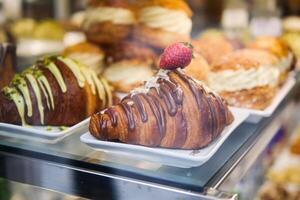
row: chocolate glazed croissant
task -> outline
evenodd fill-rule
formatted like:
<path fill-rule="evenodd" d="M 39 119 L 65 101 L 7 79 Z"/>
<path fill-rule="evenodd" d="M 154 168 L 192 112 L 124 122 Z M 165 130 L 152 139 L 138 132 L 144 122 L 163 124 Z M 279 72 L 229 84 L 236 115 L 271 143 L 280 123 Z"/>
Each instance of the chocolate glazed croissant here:
<path fill-rule="evenodd" d="M 221 134 L 223 129 L 233 121 L 233 115 L 229 110 L 226 103 L 217 95 L 208 91 L 199 83 L 187 76 L 180 69 L 174 71 L 160 70 L 157 76 L 148 82 L 143 87 L 133 91 L 118 104 L 92 116 L 89 128 L 91 134 L 95 137 L 101 140 L 117 140 L 127 143 L 155 147 L 177 148 L 186 149 L 198 149 L 206 146 Z"/>
<path fill-rule="evenodd" d="M 28 124 L 33 125 L 45 125 L 68 126 L 73 125 L 81 121 L 100 110 L 112 104 L 112 95 L 110 87 L 103 78 L 98 78 L 95 73 L 78 63 L 68 58 L 60 56 L 53 56 L 37 61 L 35 65 L 27 69 L 20 74 L 15 75 L 11 83 L 0 92 L 0 122 L 24 125 Z"/>

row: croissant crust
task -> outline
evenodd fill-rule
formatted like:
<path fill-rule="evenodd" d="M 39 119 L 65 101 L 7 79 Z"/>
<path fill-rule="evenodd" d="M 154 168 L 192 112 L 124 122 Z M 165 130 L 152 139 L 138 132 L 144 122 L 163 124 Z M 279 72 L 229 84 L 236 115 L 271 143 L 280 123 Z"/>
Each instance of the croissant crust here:
<path fill-rule="evenodd" d="M 90 122 L 90 133 L 95 137 L 101 140 L 118 140 L 122 142 L 153 147 L 178 148 L 185 149 L 198 149 L 206 146 L 221 134 L 224 128 L 233 121 L 233 116 L 226 104 L 219 96 L 209 91 L 201 84 L 192 79 L 179 70 L 173 71 L 160 71 L 155 80 L 146 83 L 144 87 L 133 91 L 118 104 L 92 116 Z"/>

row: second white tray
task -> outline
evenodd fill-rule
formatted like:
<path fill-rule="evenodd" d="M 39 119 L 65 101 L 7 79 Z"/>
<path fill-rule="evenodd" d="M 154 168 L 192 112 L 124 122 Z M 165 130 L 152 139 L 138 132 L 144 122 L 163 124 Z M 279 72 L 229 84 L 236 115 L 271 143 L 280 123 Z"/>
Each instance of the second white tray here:
<path fill-rule="evenodd" d="M 244 110 L 247 112 L 249 112 L 249 116 L 246 120 L 247 122 L 254 123 L 258 123 L 262 118 L 266 117 L 270 117 L 274 112 L 279 105 L 290 91 L 292 89 L 296 82 L 294 76 L 289 76 L 285 83 L 284 84 L 279 90 L 275 96 L 271 104 L 264 110 L 255 110 L 253 109 L 239 108 Z"/>
<path fill-rule="evenodd" d="M 73 126 L 64 128 L 53 126 L 23 126 L 5 123 L 0 123 L 0 135 L 4 136 L 17 138 L 20 139 L 26 139 L 43 142 L 54 143 L 74 133 L 79 133 L 79 132 L 83 133 L 87 131 L 88 130 L 89 118 L 88 118 Z"/>

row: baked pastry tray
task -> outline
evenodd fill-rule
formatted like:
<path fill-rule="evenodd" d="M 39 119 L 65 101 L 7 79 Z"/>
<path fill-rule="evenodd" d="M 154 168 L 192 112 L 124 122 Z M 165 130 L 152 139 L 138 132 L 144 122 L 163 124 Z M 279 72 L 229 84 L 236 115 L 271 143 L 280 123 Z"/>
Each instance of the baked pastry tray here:
<path fill-rule="evenodd" d="M 72 134 L 81 132 L 82 133 L 88 131 L 89 118 L 88 118 L 73 126 L 69 127 L 47 126 L 23 126 L 5 123 L 0 123 L 0 135 L 3 136 L 16 138 L 21 139 L 27 139 L 36 141 L 41 142 L 51 143 L 55 143 Z"/>
<path fill-rule="evenodd" d="M 213 142 L 208 146 L 202 149 L 198 150 L 182 150 L 174 149 L 158 148 L 154 148 L 137 145 L 126 144 L 122 143 L 98 140 L 94 137 L 88 132 L 81 136 L 80 138 L 82 142 L 97 150 L 102 151 L 108 154 L 112 154 L 116 156 L 128 157 L 128 158 L 148 161 L 170 166 L 173 166 L 183 168 L 188 168 L 202 165 L 212 157 L 232 132 L 248 117 L 249 113 L 242 109 L 234 108 L 230 108 L 234 116 L 234 120 L 232 124 L 225 128 L 219 137 Z"/>
<path fill-rule="evenodd" d="M 264 110 L 257 110 L 251 109 L 239 108 L 244 110 L 250 114 L 246 121 L 252 123 L 258 123 L 262 118 L 266 117 L 270 117 L 286 96 L 294 86 L 296 82 L 296 80 L 294 76 L 290 75 L 287 79 L 285 83 L 283 85 L 279 90 L 275 96 L 271 104 Z"/>

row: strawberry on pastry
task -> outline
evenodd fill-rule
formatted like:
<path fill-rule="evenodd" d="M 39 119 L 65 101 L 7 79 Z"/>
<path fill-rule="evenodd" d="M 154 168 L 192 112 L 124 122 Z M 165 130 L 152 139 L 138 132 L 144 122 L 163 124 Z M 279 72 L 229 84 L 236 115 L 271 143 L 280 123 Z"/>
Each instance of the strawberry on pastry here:
<path fill-rule="evenodd" d="M 193 48 L 191 44 L 187 43 L 174 43 L 165 49 L 162 55 L 160 60 L 159 67 L 163 69 L 174 69 L 179 68 L 177 67 L 183 68 L 189 65 L 193 57 Z"/>

